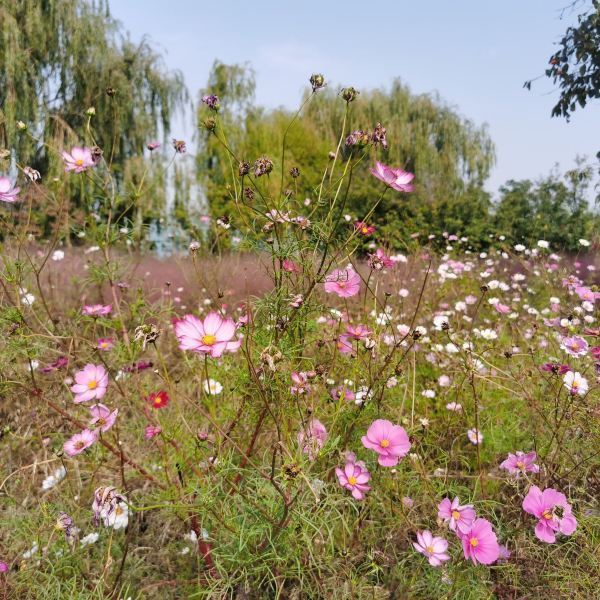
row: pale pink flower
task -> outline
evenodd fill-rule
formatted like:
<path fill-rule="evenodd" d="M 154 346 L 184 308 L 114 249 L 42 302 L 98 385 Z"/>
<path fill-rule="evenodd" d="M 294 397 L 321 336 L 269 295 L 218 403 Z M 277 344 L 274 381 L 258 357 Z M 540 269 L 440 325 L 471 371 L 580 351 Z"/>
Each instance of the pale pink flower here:
<path fill-rule="evenodd" d="M 352 269 L 338 269 L 331 272 L 326 278 L 324 286 L 325 293 L 334 293 L 343 298 L 352 297 L 359 293 L 361 280 L 359 275 Z"/>
<path fill-rule="evenodd" d="M 82 309 L 82 314 L 89 316 L 105 316 L 111 313 L 112 309 L 112 305 L 93 304 L 95 305 L 85 305 Z"/>
<path fill-rule="evenodd" d="M 85 428 L 83 431 L 74 435 L 64 443 L 63 448 L 65 453 L 69 456 L 74 456 L 79 454 L 92 445 L 97 439 L 95 432 Z"/>
<path fill-rule="evenodd" d="M 500 548 L 497 539 L 490 522 L 482 518 L 477 518 L 473 523 L 470 529 L 461 536 L 464 555 L 466 559 L 471 559 L 474 564 L 482 564 L 489 565 L 495 562 L 500 557 Z"/>
<path fill-rule="evenodd" d="M 160 426 L 158 426 L 149 425 L 145 427 L 145 433 L 144 435 L 147 440 L 151 439 L 156 436 L 160 434 L 162 430 Z"/>
<path fill-rule="evenodd" d="M 578 395 L 582 396 L 586 394 L 589 388 L 587 380 L 578 372 L 568 371 L 563 377 L 563 381 L 564 385 L 569 391 L 573 395 Z"/>
<path fill-rule="evenodd" d="M 547 488 L 542 492 L 538 486 L 532 486 L 523 501 L 522 507 L 524 511 L 538 518 L 538 522 L 535 528 L 535 536 L 542 541 L 553 544 L 556 540 L 556 533 L 561 533 L 565 535 L 571 535 L 577 527 L 577 520 L 572 514 L 572 509 L 564 494 L 552 488 Z"/>
<path fill-rule="evenodd" d="M 463 534 L 469 531 L 476 517 L 476 513 L 472 505 L 460 505 L 459 498 L 455 497 L 451 502 L 449 498 L 443 499 L 438 506 L 438 517 L 448 524 L 451 531 L 458 531 L 459 534 Z"/>
<path fill-rule="evenodd" d="M 65 172 L 71 172 L 80 173 L 85 171 L 92 167 L 96 164 L 93 158 L 91 149 L 87 147 L 73 147 L 70 154 L 63 150 L 62 155 L 65 165 Z"/>
<path fill-rule="evenodd" d="M 75 384 L 71 387 L 71 391 L 75 394 L 74 402 L 79 403 L 86 402 L 93 399 L 100 400 L 105 394 L 108 386 L 109 376 L 103 365 L 87 364 L 84 368 L 75 374 Z"/>
<path fill-rule="evenodd" d="M 374 168 L 369 169 L 370 173 L 383 182 L 389 187 L 397 191 L 404 192 L 411 192 L 415 190 L 412 182 L 414 178 L 414 174 L 403 170 L 399 168 L 392 168 L 377 161 Z"/>
<path fill-rule="evenodd" d="M 385 268 L 390 268 L 394 266 L 394 261 L 389 258 L 384 252 L 381 248 L 378 248 L 374 254 L 368 254 L 369 258 L 368 263 L 371 269 L 377 270 L 381 270 Z"/>
<path fill-rule="evenodd" d="M 517 451 L 515 454 L 509 453 L 507 458 L 500 464 L 500 468 L 507 470 L 511 475 L 515 475 L 518 477 L 522 474 L 530 472 L 531 473 L 539 473 L 539 466 L 535 462 L 537 455 L 535 451 L 525 453 L 521 451 Z"/>
<path fill-rule="evenodd" d="M 483 434 L 476 429 L 477 428 L 472 428 L 467 431 L 467 436 L 470 442 L 475 445 L 481 444 L 483 440 Z"/>
<path fill-rule="evenodd" d="M 93 430 L 99 430 L 103 433 L 107 432 L 115 423 L 119 410 L 117 408 L 112 411 L 104 405 L 99 403 L 90 407 L 90 411 L 92 418 L 89 423 L 89 428 Z"/>
<path fill-rule="evenodd" d="M 97 342 L 97 348 L 100 350 L 105 351 L 109 351 L 114 348 L 114 342 L 112 338 L 99 338 Z"/>
<path fill-rule="evenodd" d="M 360 324 L 356 326 L 348 325 L 346 327 L 346 336 L 358 341 L 361 341 L 368 338 L 368 336 L 372 334 L 372 331 L 365 325 Z"/>
<path fill-rule="evenodd" d="M 495 310 L 499 313 L 502 314 L 506 314 L 510 312 L 511 311 L 510 306 L 506 305 L 502 303 L 499 302 L 494 305 Z"/>
<path fill-rule="evenodd" d="M 202 320 L 192 315 L 186 315 L 181 319 L 174 321 L 174 329 L 179 342 L 180 349 L 209 355 L 214 358 L 220 357 L 225 351 L 234 352 L 238 350 L 242 340 L 234 339 L 236 327 L 232 318 L 224 318 L 216 312 L 211 312 Z"/>
<path fill-rule="evenodd" d="M 417 542 L 413 542 L 413 547 L 419 552 L 426 556 L 431 566 L 437 567 L 443 564 L 443 562 L 450 560 L 450 555 L 446 552 L 448 547 L 448 542 L 444 539 L 440 537 L 434 537 L 430 531 L 426 530 L 421 532 L 417 532 Z"/>
<path fill-rule="evenodd" d="M 335 469 L 340 485 L 351 492 L 353 497 L 357 500 L 362 500 L 366 492 L 371 489 L 367 482 L 370 480 L 370 474 L 363 461 L 355 462 L 355 456 L 350 456 L 343 470 L 339 467 Z"/>
<path fill-rule="evenodd" d="M 301 430 L 298 434 L 298 442 L 304 454 L 307 454 L 310 460 L 314 460 L 319 451 L 324 445 L 329 436 L 324 425 L 318 419 L 314 418 L 309 421 L 309 422 L 305 430 Z"/>
<path fill-rule="evenodd" d="M 308 373 L 304 372 L 291 372 L 292 385 L 290 390 L 292 394 L 300 395 L 310 393 L 311 389 L 309 382 L 309 377 Z"/>
<path fill-rule="evenodd" d="M 581 357 L 586 355 L 589 347 L 587 342 L 584 338 L 577 336 L 573 336 L 569 337 L 564 337 L 561 342 L 561 349 L 571 356 L 576 357 Z"/>
<path fill-rule="evenodd" d="M 394 424 L 387 420 L 377 419 L 370 426 L 365 436 L 362 437 L 362 442 L 365 447 L 374 451 L 379 455 L 378 460 L 379 464 L 383 466 L 392 467 L 397 465 L 400 458 L 403 458 L 409 452 L 411 445 L 407 434 L 403 427 Z"/>
<path fill-rule="evenodd" d="M 462 405 L 459 403 L 455 402 L 451 402 L 446 404 L 446 408 L 451 411 L 456 412 L 461 412 L 462 410 Z"/>
<path fill-rule="evenodd" d="M 0 201 L 12 203 L 18 200 L 18 195 L 20 191 L 20 188 L 14 187 L 11 181 L 8 177 L 2 176 L 0 179 Z"/>

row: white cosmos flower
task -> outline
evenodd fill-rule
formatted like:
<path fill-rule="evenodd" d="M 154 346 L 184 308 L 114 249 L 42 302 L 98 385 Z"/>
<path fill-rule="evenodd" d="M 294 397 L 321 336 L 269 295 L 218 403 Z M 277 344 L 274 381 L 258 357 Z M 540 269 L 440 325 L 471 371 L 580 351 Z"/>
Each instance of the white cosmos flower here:
<path fill-rule="evenodd" d="M 205 379 L 203 386 L 206 393 L 210 395 L 218 395 L 222 392 L 223 388 L 221 383 L 211 378 L 206 381 Z"/>

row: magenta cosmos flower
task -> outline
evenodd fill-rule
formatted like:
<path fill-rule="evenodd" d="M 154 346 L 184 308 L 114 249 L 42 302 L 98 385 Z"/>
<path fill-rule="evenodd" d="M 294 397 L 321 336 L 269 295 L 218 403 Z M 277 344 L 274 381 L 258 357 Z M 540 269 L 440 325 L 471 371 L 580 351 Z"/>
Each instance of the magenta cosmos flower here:
<path fill-rule="evenodd" d="M 577 527 L 577 520 L 572 514 L 572 509 L 564 494 L 552 488 L 547 488 L 542 492 L 538 486 L 532 486 L 523 501 L 522 507 L 524 511 L 538 518 L 538 522 L 535 528 L 535 536 L 542 541 L 549 543 L 555 543 L 557 532 L 567 535 L 571 535 Z"/>
<path fill-rule="evenodd" d="M 482 518 L 477 518 L 473 523 L 472 527 L 464 534 L 461 537 L 464 555 L 466 559 L 471 559 L 475 565 L 479 563 L 487 565 L 494 563 L 500 557 L 500 548 L 497 539 L 490 522 Z"/>
<path fill-rule="evenodd" d="M 193 315 L 186 315 L 181 319 L 174 321 L 174 329 L 179 342 L 180 349 L 193 351 L 202 354 L 209 355 L 214 358 L 220 357 L 225 352 L 236 352 L 242 343 L 239 339 L 233 339 L 237 328 L 232 318 L 224 318 L 216 312 L 211 312 L 202 320 Z"/>
<path fill-rule="evenodd" d="M 108 374 L 103 365 L 87 364 L 84 368 L 75 374 L 75 384 L 71 387 L 71 391 L 75 394 L 74 402 L 79 403 L 86 402 L 95 399 L 100 400 L 105 395 L 108 385 Z"/>
<path fill-rule="evenodd" d="M 517 451 L 515 454 L 509 453 L 507 458 L 500 465 L 501 468 L 518 477 L 522 474 L 527 473 L 539 473 L 539 466 L 535 462 L 537 455 L 535 451 L 525 453 L 521 451 Z"/>
<path fill-rule="evenodd" d="M 404 192 L 411 192 L 415 189 L 412 183 L 411 183 L 414 178 L 414 174 L 403 170 L 399 168 L 392 168 L 377 161 L 374 168 L 369 169 L 372 175 L 384 182 L 389 187 L 397 191 Z"/>
<path fill-rule="evenodd" d="M 427 557 L 430 565 L 436 567 L 440 566 L 444 562 L 450 560 L 450 556 L 446 551 L 448 547 L 448 542 L 444 539 L 440 537 L 434 537 L 430 531 L 426 530 L 421 532 L 417 532 L 417 542 L 413 542 L 413 548 Z"/>
<path fill-rule="evenodd" d="M 334 293 L 340 297 L 345 298 L 354 296 L 359 293 L 360 285 L 360 276 L 352 269 L 336 269 L 327 275 L 324 286 L 325 292 L 330 293 Z"/>
<path fill-rule="evenodd" d="M 112 305 L 94 304 L 96 305 L 85 305 L 82 309 L 82 314 L 89 316 L 105 316 L 111 313 L 112 309 Z"/>
<path fill-rule="evenodd" d="M 11 203 L 15 202 L 18 198 L 20 188 L 14 187 L 11 181 L 8 177 L 2 176 L 0 179 L 0 201 Z"/>
<path fill-rule="evenodd" d="M 95 164 L 91 149 L 87 147 L 73 147 L 70 154 L 63 150 L 62 155 L 65 165 L 65 171 L 79 173 L 83 172 L 95 166 Z"/>
<path fill-rule="evenodd" d="M 340 485 L 351 492 L 353 497 L 357 500 L 362 500 L 366 492 L 371 489 L 367 482 L 370 480 L 370 474 L 363 461 L 348 460 L 343 469 L 336 467 L 336 473 Z"/>
<path fill-rule="evenodd" d="M 298 433 L 298 442 L 304 454 L 307 454 L 310 460 L 314 460 L 319 451 L 324 445 L 328 438 L 328 434 L 324 425 L 317 419 L 314 418 L 309 421 L 306 428 L 302 430 Z"/>
<path fill-rule="evenodd" d="M 476 518 L 476 513 L 472 505 L 460 505 L 459 498 L 455 497 L 451 502 L 449 498 L 443 499 L 438 506 L 438 517 L 449 525 L 450 530 L 463 534 L 467 533 L 471 528 L 473 523 Z"/>
<path fill-rule="evenodd" d="M 82 432 L 74 435 L 68 440 L 63 445 L 64 452 L 69 456 L 74 456 L 79 454 L 92 445 L 97 439 L 95 432 L 85 428 Z"/>
<path fill-rule="evenodd" d="M 104 405 L 100 403 L 90 407 L 90 411 L 92 418 L 89 423 L 90 430 L 100 431 L 103 433 L 107 432 L 115 423 L 118 413 L 118 408 L 112 411 Z"/>
<path fill-rule="evenodd" d="M 407 434 L 403 427 L 392 424 L 389 420 L 378 419 L 373 422 L 369 428 L 365 436 L 362 437 L 362 442 L 365 447 L 374 451 L 379 455 L 378 459 L 379 465 L 391 467 L 396 466 L 401 458 L 405 456 L 412 447 Z"/>

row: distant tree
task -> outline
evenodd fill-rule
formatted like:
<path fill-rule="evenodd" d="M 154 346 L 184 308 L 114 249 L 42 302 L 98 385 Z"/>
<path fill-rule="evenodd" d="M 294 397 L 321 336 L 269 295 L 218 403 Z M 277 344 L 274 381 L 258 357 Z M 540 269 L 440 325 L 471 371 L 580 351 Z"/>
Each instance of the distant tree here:
<path fill-rule="evenodd" d="M 512 242 L 533 245 L 540 239 L 548 240 L 556 250 L 577 250 L 579 246 L 579 239 L 593 237 L 600 224 L 597 214 L 591 213 L 588 201 L 588 192 L 593 169 L 580 164 L 577 169 L 567 172 L 563 177 L 553 174 L 535 183 L 529 180 L 509 181 L 500 188 L 500 198 L 496 207 L 493 225 L 498 234 L 503 234 Z"/>
<path fill-rule="evenodd" d="M 314 95 L 288 130 L 294 114 L 286 109 L 265 110 L 253 103 L 254 82 L 252 72 L 243 66 L 225 66 L 217 62 L 204 93 L 217 93 L 221 89 L 225 95 L 218 113 L 218 137 L 226 140 L 236 159 L 251 163 L 264 154 L 274 161 L 273 175 L 260 179 L 267 193 L 274 197 L 282 191 L 290 191 L 298 204 L 308 198 L 314 201 L 325 171 L 331 167 L 330 153 L 335 152 L 342 133 L 344 138 L 354 130 L 372 130 L 379 121 L 387 130 L 388 149 L 372 149 L 356 168 L 344 209 L 358 219 L 367 212 L 369 206 L 381 193 L 382 185 L 367 172 L 376 159 L 394 166 L 401 166 L 416 173 L 416 192 L 408 196 L 389 193 L 373 218 L 374 223 L 383 227 L 387 239 L 400 246 L 415 232 L 431 226 L 430 217 L 435 212 L 440 232 L 444 231 L 445 217 L 462 213 L 470 223 L 476 219 L 486 222 L 489 200 L 481 188 L 494 162 L 494 148 L 486 129 L 460 116 L 437 96 L 414 95 L 396 79 L 389 90 L 363 91 L 349 106 L 345 127 L 342 127 L 346 105 L 337 90 L 325 89 Z M 232 159 L 212 131 L 204 131 L 201 136 L 198 157 L 199 178 L 206 190 L 211 212 L 216 216 L 226 215 L 236 217 L 240 206 L 235 206 L 233 186 L 240 185 L 237 161 Z M 201 125 L 214 117 L 201 102 L 197 115 Z M 342 139 L 339 161 L 349 160 L 351 156 Z M 281 145 L 287 130 L 285 164 L 281 165 Z M 299 168 L 300 176 L 294 179 L 289 172 L 294 166 Z M 479 199 L 476 205 L 459 206 L 461 201 L 470 202 L 475 197 Z M 448 227 L 457 225 L 458 220 L 453 217 L 448 219 Z M 238 82 L 224 83 L 223 76 L 232 78 Z M 442 211 L 441 206 L 453 207 L 451 211 Z M 281 191 L 281 173 L 284 185 Z"/>
<path fill-rule="evenodd" d="M 57 148 L 84 140 L 88 121 L 87 108 L 95 108 L 93 126 L 97 143 L 103 150 L 108 161 L 117 166 L 134 154 L 141 152 L 150 137 L 168 131 L 171 114 L 187 97 L 181 74 L 167 71 L 162 64 L 162 59 L 146 39 L 136 44 L 124 34 L 118 22 L 111 17 L 106 1 L 91 2 L 83 0 L 2 0 L 0 8 L 0 144 L 16 152 L 19 160 L 28 163 L 43 172 L 47 171 L 51 157 L 47 147 Z M 32 136 L 17 135 L 17 120 L 28 126 Z"/>

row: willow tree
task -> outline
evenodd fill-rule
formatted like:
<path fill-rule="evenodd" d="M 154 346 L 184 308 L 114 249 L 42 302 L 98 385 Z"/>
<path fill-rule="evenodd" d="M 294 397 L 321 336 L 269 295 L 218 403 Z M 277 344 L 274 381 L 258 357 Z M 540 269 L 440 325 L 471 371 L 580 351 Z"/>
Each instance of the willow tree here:
<path fill-rule="evenodd" d="M 347 211 L 359 218 L 381 193 L 381 184 L 368 173 L 375 159 L 416 172 L 417 189 L 410 197 L 388 194 L 373 217 L 386 239 L 398 244 L 408 239 L 411 233 L 424 229 L 442 232 L 449 227 L 480 237 L 488 216 L 489 198 L 482 187 L 494 162 L 494 148 L 486 129 L 462 117 L 437 96 L 415 95 L 396 79 L 389 89 L 363 91 L 348 105 L 336 90 L 326 89 L 310 95 L 300 115 L 288 129 L 294 114 L 285 109 L 266 110 L 246 101 L 244 111 L 234 112 L 225 104 L 219 111 L 224 136 L 230 131 L 229 148 L 237 159 L 252 162 L 264 154 L 274 161 L 274 172 L 283 172 L 284 190 L 292 193 L 298 198 L 314 198 L 325 171 L 331 164 L 331 154 L 336 152 L 341 135 L 340 160 L 351 160 L 343 140 L 352 132 L 358 130 L 371 131 L 380 122 L 387 130 L 388 149 L 375 148 L 355 167 L 346 204 Z M 232 202 L 231 185 L 237 166 L 212 131 L 207 131 L 201 143 L 198 163 L 213 213 L 234 215 L 237 209 Z M 269 176 L 272 192 L 277 193 L 280 177 Z M 208 110 L 203 106 L 199 110 L 200 123 L 206 124 Z M 281 145 L 286 134 L 285 164 L 281 165 Z M 294 167 L 299 168 L 300 176 L 294 179 L 288 172 Z"/>
<path fill-rule="evenodd" d="M 106 1 L 90 2 L 83 0 L 3 0 L 0 5 L 0 145 L 10 150 L 21 164 L 27 164 L 44 174 L 55 174 L 60 167 L 60 150 L 75 144 L 98 145 L 124 191 L 129 177 L 134 188 L 143 168 L 139 159 L 148 140 L 167 133 L 171 116 L 187 99 L 181 73 L 166 70 L 160 55 L 146 39 L 134 44 L 111 15 Z"/>

